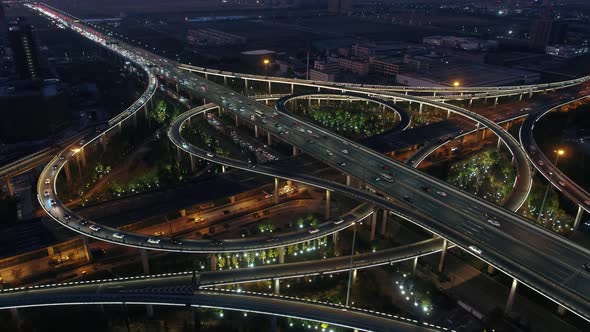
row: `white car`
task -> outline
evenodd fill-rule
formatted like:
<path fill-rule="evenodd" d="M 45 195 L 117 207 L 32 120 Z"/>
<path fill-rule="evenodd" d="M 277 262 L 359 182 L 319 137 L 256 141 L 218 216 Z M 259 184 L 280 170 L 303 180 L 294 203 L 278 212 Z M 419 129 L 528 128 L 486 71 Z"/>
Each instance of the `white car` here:
<path fill-rule="evenodd" d="M 96 231 L 96 232 L 100 231 L 101 227 L 97 225 L 93 225 L 95 224 L 91 225 L 90 224 L 89 229 L 93 230 L 91 231 Z"/>
<path fill-rule="evenodd" d="M 333 156 L 333 152 L 329 151 L 331 150 L 326 150 L 326 152 L 329 156 Z"/>
<path fill-rule="evenodd" d="M 314 234 L 320 231 L 319 230 L 318 228 L 309 228 L 308 231 L 309 234 Z"/>
<path fill-rule="evenodd" d="M 49 191 L 45 190 L 47 191 L 44 191 L 44 196 L 47 197 L 50 195 Z"/>
<path fill-rule="evenodd" d="M 447 194 L 445 192 L 441 191 L 437 191 L 436 193 L 440 196 L 443 197 L 447 197 Z"/>
<path fill-rule="evenodd" d="M 482 250 L 473 245 L 470 245 L 468 248 L 472 251 L 480 255 L 482 254 Z"/>
<path fill-rule="evenodd" d="M 500 222 L 496 221 L 498 220 L 491 219 L 487 219 L 487 222 L 492 225 L 498 227 L 502 226 L 501 225 Z"/>
<path fill-rule="evenodd" d="M 158 244 L 160 243 L 160 239 L 156 238 L 148 238 L 147 242 L 151 244 Z"/>
<path fill-rule="evenodd" d="M 51 181 L 48 177 L 45 181 L 45 184 L 48 185 L 52 182 Z"/>
<path fill-rule="evenodd" d="M 349 154 L 348 150 L 344 149 L 342 151 L 341 149 L 342 153 L 347 154 Z"/>
<path fill-rule="evenodd" d="M 208 152 L 207 155 L 208 157 L 213 158 L 214 156 L 214 154 L 210 152 Z"/>
<path fill-rule="evenodd" d="M 122 239 L 126 236 L 123 234 L 119 233 L 115 233 L 114 232 L 113 237 L 118 239 Z"/>

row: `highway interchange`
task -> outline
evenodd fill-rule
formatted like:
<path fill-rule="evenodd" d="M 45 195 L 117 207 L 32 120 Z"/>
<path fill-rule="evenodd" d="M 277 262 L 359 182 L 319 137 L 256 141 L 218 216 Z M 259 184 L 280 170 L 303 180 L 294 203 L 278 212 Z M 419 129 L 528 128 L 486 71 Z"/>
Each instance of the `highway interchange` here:
<path fill-rule="evenodd" d="M 151 72 L 151 67 L 156 66 L 162 74 L 177 81 L 185 87 L 232 112 L 288 143 L 350 175 L 363 180 L 385 196 L 381 197 L 346 186 L 309 179 L 305 180 L 291 172 L 240 164 L 204 152 L 181 140 L 172 141 L 180 148 L 204 159 L 277 177 L 298 180 L 365 200 L 382 207 L 431 231 L 468 251 L 586 319 L 590 319 L 590 276 L 580 267 L 590 260 L 590 252 L 556 235 L 532 225 L 523 218 L 507 210 L 485 202 L 472 195 L 460 191 L 440 181 L 300 119 L 283 112 L 276 116 L 276 110 L 179 68 L 184 66 L 121 43 L 108 44 L 93 31 L 74 24 L 72 18 L 58 17 L 75 31 L 103 44 Z M 524 188 L 508 206 L 513 211 L 522 205 L 530 187 L 531 176 L 526 156 L 512 136 L 492 122 L 470 111 L 426 97 L 411 96 L 375 88 L 365 92 L 370 96 L 416 102 L 448 110 L 466 116 L 491 129 L 505 142 L 517 160 L 517 169 L 522 176 L 516 185 Z M 48 165 L 39 181 L 38 190 L 40 201 L 46 211 L 52 213 L 51 199 L 59 206 L 55 190 L 55 178 L 67 160 L 75 156 L 75 152 L 68 152 L 55 157 Z M 565 87 L 585 82 L 587 77 L 570 81 L 533 86 L 492 89 L 467 89 L 456 98 L 468 99 L 478 95 L 488 97 L 520 94 Z M 157 83 L 152 74 L 148 88 L 140 100 L 111 122 L 110 130 L 135 113 L 148 101 Z M 457 90 L 400 88 L 390 90 L 408 92 L 444 92 L 446 98 Z M 342 85 L 330 89 L 358 93 L 366 89 Z M 51 198 L 43 199 L 47 178 L 53 191 Z M 325 85 L 308 82 L 303 83 L 325 89 Z M 497 220 L 501 226 L 495 226 L 487 221 L 491 219 Z M 59 213 L 53 218 L 59 220 Z M 171 138 L 176 134 L 170 131 Z"/>

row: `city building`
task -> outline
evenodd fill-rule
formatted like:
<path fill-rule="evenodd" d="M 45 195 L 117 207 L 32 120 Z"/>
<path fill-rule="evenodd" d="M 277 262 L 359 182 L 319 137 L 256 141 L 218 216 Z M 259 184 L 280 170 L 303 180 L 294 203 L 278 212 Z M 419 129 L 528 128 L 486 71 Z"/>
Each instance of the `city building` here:
<path fill-rule="evenodd" d="M 503 67 L 476 63 L 469 63 L 461 62 L 453 63 L 449 62 L 448 64 L 437 66 L 427 70 L 400 73 L 396 75 L 396 81 L 401 84 L 411 86 L 442 87 L 452 87 L 458 85 L 464 87 L 485 86 L 499 86 L 525 84 L 531 84 L 537 82 L 540 78 L 540 74 L 524 70 Z"/>
<path fill-rule="evenodd" d="M 450 36 L 431 36 L 423 38 L 423 43 L 424 45 L 440 47 L 446 47 L 459 49 L 467 51 L 477 51 L 488 50 L 492 49 L 497 48 L 498 44 L 496 41 L 490 40 L 484 40 L 475 38 L 471 38 Z"/>
<path fill-rule="evenodd" d="M 31 26 L 22 20 L 19 19 L 15 22 L 10 23 L 8 27 L 8 36 L 9 46 L 12 52 L 16 77 L 23 80 L 30 79 L 34 80 L 40 78 L 40 65 L 37 44 L 33 36 Z"/>
<path fill-rule="evenodd" d="M 546 45 L 561 44 L 565 42 L 567 33 L 567 24 L 562 22 L 553 20 L 553 19 L 544 18 L 542 19 L 534 20 L 531 25 L 529 35 L 529 47 L 536 50 L 545 50 Z"/>
<path fill-rule="evenodd" d="M 333 56 L 328 56 L 328 62 L 333 62 L 337 64 L 342 71 L 350 72 L 362 76 L 366 76 L 369 72 L 369 64 L 368 60 L 355 58 L 348 58 Z"/>
<path fill-rule="evenodd" d="M 328 0 L 328 11 L 333 14 L 339 14 L 344 13 L 352 9 L 352 0 Z"/>
<path fill-rule="evenodd" d="M 333 73 L 328 73 L 320 70 L 314 69 L 310 69 L 309 72 L 309 79 L 313 81 L 319 81 L 334 82 L 336 77 L 337 76 Z"/>
<path fill-rule="evenodd" d="M 590 53 L 590 48 L 587 46 L 563 45 L 553 45 L 551 46 L 546 46 L 545 50 L 547 54 L 563 58 L 572 58 L 584 55 Z"/>
<path fill-rule="evenodd" d="M 196 46 L 219 46 L 236 45 L 245 44 L 247 41 L 245 37 L 240 36 L 213 29 L 188 29 L 186 38 L 189 44 Z"/>
<path fill-rule="evenodd" d="M 406 71 L 410 69 L 410 65 L 404 62 L 402 57 L 371 57 L 369 60 L 370 68 L 370 72 L 388 76 L 393 76 L 401 72 Z"/>

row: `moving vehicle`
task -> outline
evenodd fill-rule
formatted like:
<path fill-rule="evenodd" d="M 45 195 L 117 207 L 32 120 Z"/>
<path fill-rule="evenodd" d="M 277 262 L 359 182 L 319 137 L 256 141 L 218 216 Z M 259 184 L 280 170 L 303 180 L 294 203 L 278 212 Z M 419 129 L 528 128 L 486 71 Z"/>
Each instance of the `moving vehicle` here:
<path fill-rule="evenodd" d="M 126 236 L 123 234 L 119 233 L 115 233 L 114 232 L 113 237 L 118 239 L 122 239 Z"/>
<path fill-rule="evenodd" d="M 149 237 L 151 238 L 148 238 L 147 242 L 151 244 L 158 244 L 160 243 L 160 239 L 156 238 Z"/>
<path fill-rule="evenodd" d="M 52 182 L 51 181 L 48 177 L 45 181 L 45 184 L 48 185 Z"/>
<path fill-rule="evenodd" d="M 384 173 L 380 173 L 380 177 L 384 179 L 386 181 L 392 183 L 390 182 L 394 182 L 394 178 L 390 175 Z"/>
<path fill-rule="evenodd" d="M 487 219 L 487 222 L 492 225 L 498 227 L 502 226 L 501 225 L 500 222 L 496 221 L 498 220 L 491 219 Z"/>
<path fill-rule="evenodd" d="M 436 192 L 439 196 L 443 197 L 447 197 L 447 196 L 446 192 L 442 191 L 438 191 Z"/>
<path fill-rule="evenodd" d="M 344 219 L 342 218 L 338 218 L 340 219 L 336 219 L 332 222 L 336 225 L 340 224 L 344 222 Z"/>
<path fill-rule="evenodd" d="M 482 254 L 482 250 L 473 245 L 470 245 L 468 248 L 472 251 L 480 255 Z"/>
<path fill-rule="evenodd" d="M 93 224 L 94 225 L 90 225 L 89 228 L 90 229 L 93 231 L 97 231 L 96 232 L 100 231 L 101 227 L 97 225 Z"/>
<path fill-rule="evenodd" d="M 314 234 L 319 232 L 319 229 L 317 228 L 309 228 L 308 231 L 309 234 Z"/>

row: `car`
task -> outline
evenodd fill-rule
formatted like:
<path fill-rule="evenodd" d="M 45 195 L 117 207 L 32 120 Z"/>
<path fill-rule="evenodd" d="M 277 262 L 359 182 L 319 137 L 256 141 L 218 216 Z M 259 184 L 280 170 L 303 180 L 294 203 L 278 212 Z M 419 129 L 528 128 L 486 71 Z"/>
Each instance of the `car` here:
<path fill-rule="evenodd" d="M 71 218 L 72 217 L 68 214 L 64 214 L 63 216 L 65 220 L 70 220 Z"/>
<path fill-rule="evenodd" d="M 50 199 L 50 203 L 52 207 L 56 207 L 57 206 L 57 202 L 56 201 L 52 199 L 51 201 Z"/>
<path fill-rule="evenodd" d="M 147 242 L 151 244 L 159 244 L 161 240 L 159 238 L 155 238 L 152 237 L 148 238 Z"/>
<path fill-rule="evenodd" d="M 182 144 L 183 148 L 187 148 L 188 146 L 187 142 L 183 141 L 182 140 Z"/>
<path fill-rule="evenodd" d="M 342 153 L 347 154 L 349 154 L 348 150 L 344 149 L 342 151 L 341 149 Z"/>
<path fill-rule="evenodd" d="M 306 138 L 306 142 L 309 143 L 313 143 L 313 140 L 312 140 L 308 138 L 307 140 Z"/>
<path fill-rule="evenodd" d="M 211 239 L 210 246 L 221 246 L 225 243 L 223 241 L 215 239 Z"/>
<path fill-rule="evenodd" d="M 560 180 L 560 181 L 557 182 L 563 187 L 566 187 L 567 185 L 565 182 Z"/>
<path fill-rule="evenodd" d="M 473 245 L 471 245 L 467 248 L 472 251 L 480 255 L 482 254 L 482 250 L 477 247 Z"/>
<path fill-rule="evenodd" d="M 329 156 L 333 156 L 333 152 L 329 151 L 331 150 L 326 150 L 326 152 Z"/>
<path fill-rule="evenodd" d="M 420 189 L 426 192 L 431 192 L 431 189 L 429 187 L 425 186 L 421 186 Z"/>
<path fill-rule="evenodd" d="M 56 164 L 52 166 L 52 170 L 55 171 L 56 171 L 58 167 Z"/>
<path fill-rule="evenodd" d="M 446 192 L 442 191 L 438 191 L 436 192 L 439 196 L 443 197 L 447 197 L 447 196 Z"/>
<path fill-rule="evenodd" d="M 308 231 L 309 234 L 314 234 L 319 232 L 319 229 L 317 228 L 312 228 L 314 227 L 308 229 Z"/>
<path fill-rule="evenodd" d="M 543 162 L 545 161 L 539 160 L 538 159 L 538 163 L 540 166 L 544 166 L 545 163 Z"/>
<path fill-rule="evenodd" d="M 154 236 L 160 236 L 165 235 L 165 232 L 161 231 L 156 231 L 155 233 L 154 231 Z"/>
<path fill-rule="evenodd" d="M 80 225 L 84 226 L 88 224 L 88 221 L 84 220 L 85 219 L 80 219 L 79 221 Z"/>
<path fill-rule="evenodd" d="M 97 225 L 93 224 L 94 225 L 90 225 L 89 228 L 90 229 L 93 231 L 97 231 L 96 232 L 100 231 L 101 227 Z"/>
<path fill-rule="evenodd" d="M 588 262 L 586 263 L 584 263 L 583 266 L 584 270 L 587 270 L 585 271 L 590 272 L 590 263 Z"/>
<path fill-rule="evenodd" d="M 180 240 L 174 239 L 170 239 L 169 242 L 174 245 L 182 245 L 182 242 Z"/>
<path fill-rule="evenodd" d="M 496 221 L 498 220 L 491 219 L 487 219 L 487 222 L 492 225 L 498 227 L 502 226 L 501 225 L 500 222 Z"/>
<path fill-rule="evenodd" d="M 45 190 L 44 192 L 44 196 L 47 197 L 50 195 L 49 191 Z"/>
<path fill-rule="evenodd" d="M 230 210 L 224 210 L 223 212 L 224 216 L 225 214 L 229 214 L 230 212 Z"/>
<path fill-rule="evenodd" d="M 126 236 L 123 234 L 119 233 L 115 233 L 114 232 L 113 237 L 118 239 L 122 239 Z"/>
<path fill-rule="evenodd" d="M 381 178 L 377 177 L 375 177 L 374 180 L 376 182 L 380 182 L 381 180 Z"/>
<path fill-rule="evenodd" d="M 310 134 L 314 133 L 310 130 L 307 130 L 305 131 L 309 134 Z"/>
<path fill-rule="evenodd" d="M 268 243 L 272 243 L 275 242 L 279 240 L 278 238 L 270 238 L 266 239 L 267 244 Z"/>
<path fill-rule="evenodd" d="M 346 163 L 342 162 L 338 162 L 338 165 L 342 167 L 346 166 Z"/>
<path fill-rule="evenodd" d="M 208 157 L 213 158 L 214 156 L 214 154 L 210 152 L 208 152 L 207 155 Z"/>
<path fill-rule="evenodd" d="M 344 221 L 344 219 L 342 218 L 338 218 L 340 219 L 335 219 L 333 222 L 333 224 L 337 225 L 343 223 Z"/>
<path fill-rule="evenodd" d="M 243 106 L 239 108 L 240 113 L 241 112 L 245 112 L 246 110 L 247 109 Z"/>
<path fill-rule="evenodd" d="M 45 184 L 48 185 L 52 182 L 51 181 L 48 177 L 46 180 L 45 178 Z"/>

